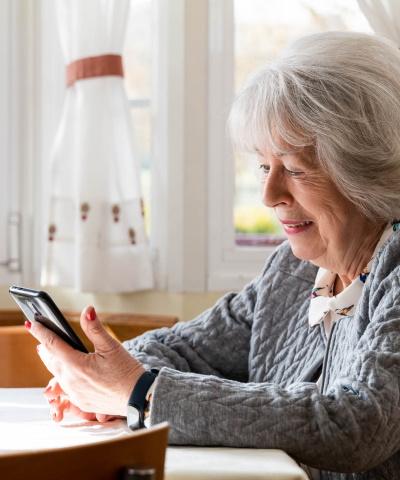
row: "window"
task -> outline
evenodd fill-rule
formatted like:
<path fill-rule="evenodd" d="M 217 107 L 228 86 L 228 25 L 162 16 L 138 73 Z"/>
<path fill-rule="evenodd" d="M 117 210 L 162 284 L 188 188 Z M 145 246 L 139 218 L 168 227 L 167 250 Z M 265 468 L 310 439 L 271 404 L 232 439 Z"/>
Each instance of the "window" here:
<path fill-rule="evenodd" d="M 319 2 L 315 0 L 307 0 L 294 2 L 290 0 L 271 0 L 267 2 L 260 0 L 249 2 L 245 0 L 234 0 L 234 85 L 235 93 L 239 90 L 248 75 L 278 55 L 281 50 L 294 39 L 309 34 L 327 30 L 347 30 L 370 31 L 367 21 L 358 8 L 356 1 L 336 0 L 328 2 Z M 234 214 L 235 240 L 236 245 L 273 245 L 281 242 L 285 237 L 273 212 L 260 204 L 260 184 L 254 172 L 255 159 L 250 156 L 237 154 L 235 158 L 235 181 Z"/>
<path fill-rule="evenodd" d="M 12 162 L 9 162 L 11 146 L 10 144 L 11 130 L 9 119 L 11 109 L 10 100 L 10 90 L 11 78 L 4 72 L 10 72 L 10 68 L 6 68 L 0 78 L 0 149 L 1 153 L 0 157 L 2 174 L 0 178 L 0 227 L 3 239 L 0 243 L 0 264 L 1 284 L 7 283 L 8 277 L 10 273 L 9 263 L 10 259 L 10 244 L 9 231 L 10 227 L 9 223 L 12 212 L 12 206 L 10 200 L 12 193 L 9 187 L 12 176 L 11 174 Z M 9 27 L 9 17 L 10 13 L 9 2 L 2 2 L 0 5 L 0 21 L 2 25 L 0 29 L 1 43 L 4 47 L 0 52 L 1 57 L 0 60 L 3 65 L 10 66 L 10 56 L 11 34 Z"/>
<path fill-rule="evenodd" d="M 294 37 L 314 31 L 342 28 L 369 30 L 354 0 L 333 0 L 329 2 L 282 0 L 219 0 L 197 1 L 132 0 L 124 53 L 125 79 L 132 115 L 134 145 L 142 166 L 142 183 L 146 213 L 146 222 L 155 256 L 157 288 L 172 291 L 197 291 L 238 289 L 257 274 L 279 240 L 279 233 L 272 219 L 268 221 L 253 170 L 254 160 L 246 156 L 234 156 L 226 132 L 226 120 L 234 94 L 250 71 L 256 69 Z M 30 82 L 18 71 L 15 75 L 23 84 L 21 91 L 32 85 L 32 92 L 18 100 L 21 104 L 15 111 L 24 113 L 25 106 L 29 107 L 28 124 L 22 134 L 26 141 L 21 157 L 28 158 L 28 172 L 35 173 L 26 177 L 19 185 L 35 184 L 26 203 L 28 207 L 25 251 L 33 251 L 33 284 L 39 277 L 45 213 L 48 209 L 44 202 L 51 148 L 59 121 L 64 97 L 64 66 L 58 39 L 53 0 L 27 2 L 10 0 L 0 5 L 26 5 L 28 24 L 37 33 L 24 35 L 38 54 L 29 59 L 26 69 L 34 73 L 35 82 Z M 19 145 L 14 137 L 8 136 L 9 144 L 2 142 L 3 155 L 8 156 L 10 145 Z M 0 35 L 6 36 L 7 16 L 0 16 L 3 25 Z M 0 90 L 0 102 L 6 106 L 8 96 Z M 0 123 L 7 127 L 7 118 L 0 109 Z M 34 247 L 29 236 L 32 222 Z M 248 223 L 248 218 L 256 218 L 252 225 Z M 35 167 L 30 159 L 34 155 Z"/>
<path fill-rule="evenodd" d="M 153 72 L 152 65 L 154 41 L 153 21 L 154 13 L 154 0 L 135 0 L 130 2 L 130 11 L 128 21 L 123 55 L 125 74 L 125 83 L 132 119 L 134 149 L 141 167 L 141 183 L 144 202 L 145 222 L 147 233 L 150 234 L 151 179 L 152 127 L 151 103 L 153 80 L 152 76 Z"/>
<path fill-rule="evenodd" d="M 19 0 L 5 0 L 0 3 L 0 60 L 4 68 L 0 77 L 0 163 L 1 167 L 0 186 L 0 229 L 2 236 L 0 243 L 0 283 L 4 285 L 29 281 L 32 269 L 30 252 L 33 241 L 31 235 L 33 191 L 31 187 L 29 178 L 32 173 L 32 146 L 31 123 L 34 100 L 23 87 L 32 81 L 31 73 L 32 61 L 30 45 L 32 38 L 32 30 L 30 6 Z M 22 232 L 28 232 L 23 239 Z"/>
<path fill-rule="evenodd" d="M 272 212 L 262 205 L 260 184 L 255 173 L 255 160 L 251 155 L 239 154 L 234 155 L 228 141 L 224 139 L 229 108 L 234 96 L 249 73 L 259 68 L 271 59 L 286 45 L 296 38 L 311 33 L 330 30 L 344 30 L 371 31 L 355 0 L 333 0 L 329 2 L 320 2 L 316 0 L 295 1 L 291 0 L 252 1 L 240 0 L 210 0 L 210 64 L 209 139 L 210 143 L 209 180 L 211 186 L 209 215 L 210 219 L 208 289 L 240 288 L 260 271 L 267 257 L 284 238 Z M 215 234 L 217 227 L 221 234 Z"/>

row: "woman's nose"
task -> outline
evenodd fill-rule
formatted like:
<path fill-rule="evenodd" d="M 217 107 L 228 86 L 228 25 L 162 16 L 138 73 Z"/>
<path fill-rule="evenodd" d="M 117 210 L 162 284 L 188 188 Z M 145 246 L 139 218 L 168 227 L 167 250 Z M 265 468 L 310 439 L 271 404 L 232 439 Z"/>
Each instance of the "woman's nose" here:
<path fill-rule="evenodd" d="M 265 179 L 263 187 L 263 203 L 268 207 L 272 208 L 278 205 L 283 203 L 287 204 L 290 203 L 291 195 L 288 189 L 284 178 L 276 172 L 275 173 L 271 170 L 268 175 Z"/>

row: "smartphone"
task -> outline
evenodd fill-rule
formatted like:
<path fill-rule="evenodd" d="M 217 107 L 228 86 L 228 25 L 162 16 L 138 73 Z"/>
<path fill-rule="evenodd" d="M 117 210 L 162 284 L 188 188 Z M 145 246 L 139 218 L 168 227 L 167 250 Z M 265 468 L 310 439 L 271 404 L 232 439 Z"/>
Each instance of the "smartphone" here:
<path fill-rule="evenodd" d="M 12 286 L 8 289 L 10 294 L 30 322 L 38 321 L 56 334 L 72 347 L 84 353 L 89 353 L 82 342 L 73 330 L 63 315 L 49 295 L 45 292 L 26 288 L 18 286 Z"/>

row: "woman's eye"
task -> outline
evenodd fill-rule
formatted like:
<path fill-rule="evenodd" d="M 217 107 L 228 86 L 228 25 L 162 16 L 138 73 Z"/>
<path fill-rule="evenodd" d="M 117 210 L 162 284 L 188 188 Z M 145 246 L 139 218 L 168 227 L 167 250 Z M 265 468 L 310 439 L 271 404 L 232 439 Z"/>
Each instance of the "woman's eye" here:
<path fill-rule="evenodd" d="M 260 164 L 259 167 L 260 172 L 261 170 L 262 175 L 267 175 L 269 173 L 270 169 L 270 167 L 264 164 Z"/>
<path fill-rule="evenodd" d="M 285 169 L 287 173 L 291 176 L 299 176 L 303 174 L 303 172 L 299 171 L 295 171 L 287 169 Z"/>
<path fill-rule="evenodd" d="M 258 167 L 260 173 L 263 180 L 270 172 L 270 166 L 269 166 L 265 164 L 259 164 Z M 304 174 L 304 172 L 302 171 L 298 171 L 292 170 L 285 168 L 283 168 L 284 172 L 286 172 L 289 176 L 294 177 L 298 177 Z"/>

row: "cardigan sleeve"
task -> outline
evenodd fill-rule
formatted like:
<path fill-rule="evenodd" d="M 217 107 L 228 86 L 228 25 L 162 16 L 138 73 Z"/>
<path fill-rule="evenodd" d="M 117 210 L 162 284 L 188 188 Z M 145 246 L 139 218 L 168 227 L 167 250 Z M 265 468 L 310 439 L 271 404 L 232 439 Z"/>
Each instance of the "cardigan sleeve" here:
<path fill-rule="evenodd" d="M 251 328 L 253 315 L 257 294 L 257 280 L 247 286 L 238 294 L 231 293 L 222 297 L 213 308 L 206 311 L 193 320 L 185 322 L 180 322 L 170 328 L 164 328 L 151 331 L 124 343 L 124 347 L 147 368 L 156 368 L 167 367 L 181 371 L 207 374 L 244 381 L 248 378 L 248 362 Z"/>
<path fill-rule="evenodd" d="M 265 286 L 276 272 L 276 265 L 280 263 L 280 257 L 286 256 L 289 248 L 286 241 L 268 258 L 260 275 L 247 285 L 238 293 L 229 293 L 222 297 L 214 306 L 191 321 L 179 322 L 171 328 L 163 328 L 151 331 L 131 340 L 124 342 L 124 347 L 147 368 L 158 368 L 167 367 L 178 371 L 209 375 L 244 382 L 248 380 L 248 367 L 251 333 L 254 313 L 261 291 L 265 290 Z"/>

